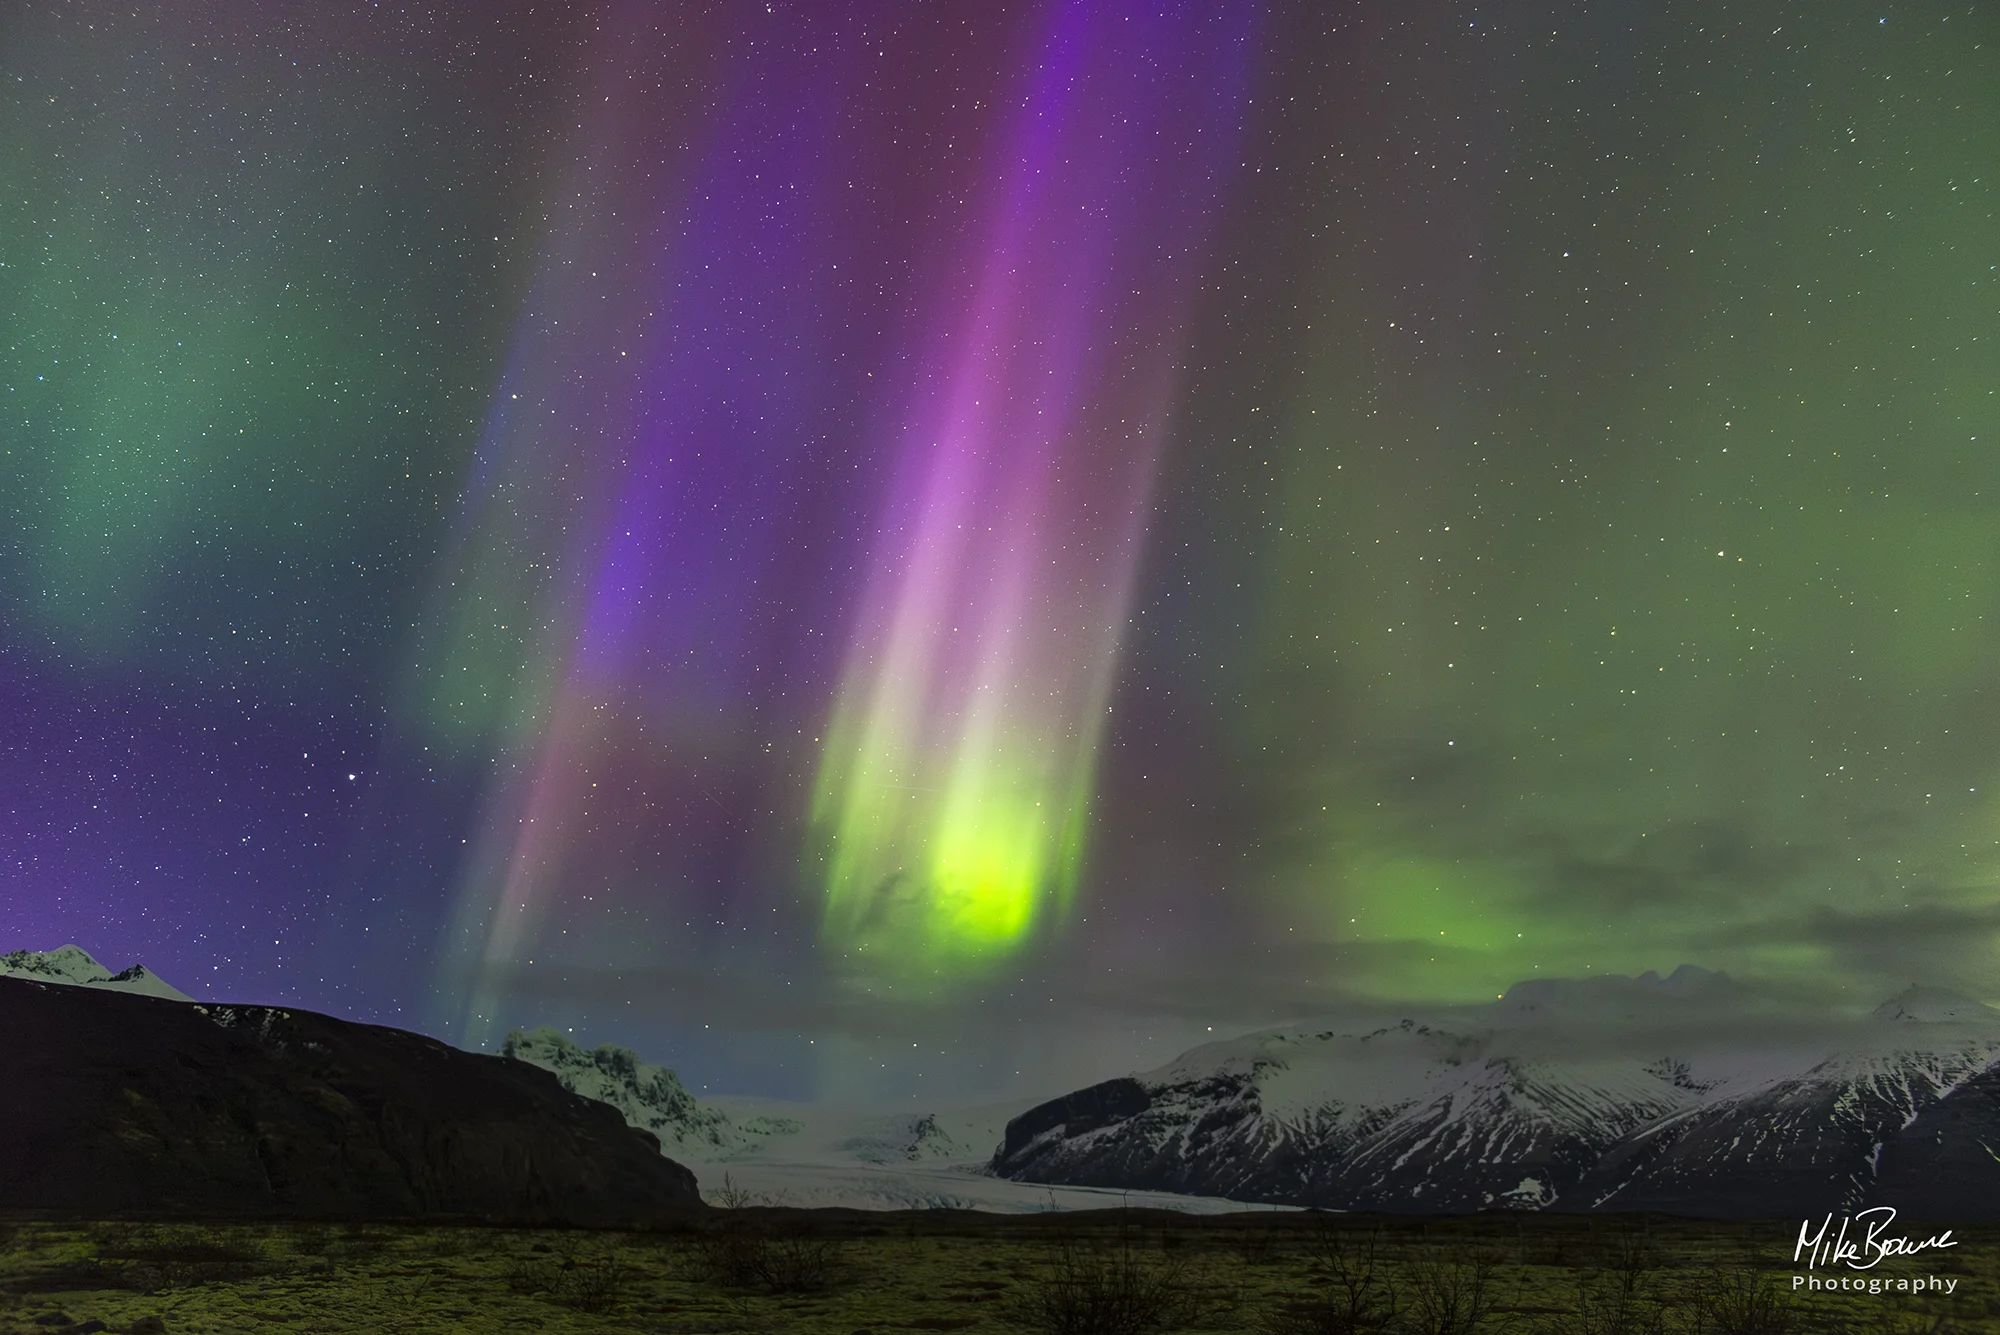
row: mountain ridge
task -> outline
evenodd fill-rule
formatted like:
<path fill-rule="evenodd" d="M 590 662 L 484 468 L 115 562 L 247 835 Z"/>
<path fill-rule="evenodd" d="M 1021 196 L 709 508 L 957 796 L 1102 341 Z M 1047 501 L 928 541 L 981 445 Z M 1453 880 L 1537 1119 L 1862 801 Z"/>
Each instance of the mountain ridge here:
<path fill-rule="evenodd" d="M 423 1035 L 287 1008 L 183 1002 L 87 986 L 0 977 L 0 1024 L 9 1032 L 9 1082 L 35 1096 L 0 1099 L 0 1197 L 12 1208 L 101 1216 L 126 1213 L 252 1215 L 350 1219 L 441 1215 L 513 1221 L 624 1224 L 702 1208 L 693 1173 L 660 1153 L 658 1138 L 628 1127 L 613 1109 L 564 1090 L 550 1074 L 527 1064 L 457 1049 Z"/>
<path fill-rule="evenodd" d="M 1442 1212 L 1487 1209 L 1649 1209 L 1722 1216 L 1854 1208 L 1882 1199 L 1941 1199 L 1923 1165 L 1958 1164 L 1960 1185 L 1941 1197 L 1962 1215 L 2000 1215 L 2000 1010 L 1938 988 L 1913 988 L 1853 1021 L 1763 1031 L 1746 1005 L 1748 991 L 1727 976 L 1685 966 L 1666 977 L 1527 980 L 1493 1002 L 1449 1017 L 1374 1025 L 1294 1025 L 1201 1045 L 1152 1070 L 1103 1082 L 1036 1106 L 1009 1122 L 991 1169 L 1015 1181 L 1184 1192 L 1331 1209 Z"/>
<path fill-rule="evenodd" d="M 794 1133 L 800 1129 L 796 1120 L 765 1116 L 734 1119 L 721 1110 L 703 1105 L 688 1092 L 671 1069 L 641 1061 L 632 1050 L 606 1043 L 587 1050 L 553 1026 L 511 1030 L 503 1042 L 500 1055 L 539 1067 L 555 1076 L 564 1089 L 615 1107 L 628 1124 L 658 1137 L 663 1149 L 694 1150 L 706 1157 L 747 1148 L 770 1136 Z"/>
<path fill-rule="evenodd" d="M 73 942 L 48 952 L 20 949 L 0 956 L 0 977 L 11 977 L 47 983 L 96 988 L 183 1002 L 194 1000 L 152 973 L 142 964 L 134 964 L 114 973 Z"/>

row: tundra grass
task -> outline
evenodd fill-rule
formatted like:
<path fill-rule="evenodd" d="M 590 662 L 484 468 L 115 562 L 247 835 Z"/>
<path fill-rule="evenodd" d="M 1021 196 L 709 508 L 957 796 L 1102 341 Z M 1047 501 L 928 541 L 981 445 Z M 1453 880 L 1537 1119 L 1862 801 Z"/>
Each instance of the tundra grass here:
<path fill-rule="evenodd" d="M 1286 1213 L 1197 1218 L 1152 1211 L 1025 1216 L 740 1209 L 658 1231 L 622 1232 L 453 1225 L 17 1220 L 0 1224 L 0 1335 L 86 1330 L 204 1335 L 438 1332 L 617 1332 L 878 1335 L 915 1331 L 1129 1335 L 1171 1330 L 1297 1335 L 1781 1335 L 1852 1331 L 1897 1335 L 2000 1331 L 2000 1230 L 1978 1225 L 1953 1231 L 1955 1246 L 1845 1274 L 1851 1279 L 1951 1281 L 1951 1292 L 1808 1291 L 1794 1287 L 1797 1222 L 1719 1223 L 1669 1219 L 1500 1215 L 1431 1220 Z"/>

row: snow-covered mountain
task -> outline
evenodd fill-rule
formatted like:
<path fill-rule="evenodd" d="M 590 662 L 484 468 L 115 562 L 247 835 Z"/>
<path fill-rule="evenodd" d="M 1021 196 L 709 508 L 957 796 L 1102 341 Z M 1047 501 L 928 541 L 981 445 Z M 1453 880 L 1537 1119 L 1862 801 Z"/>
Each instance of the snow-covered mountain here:
<path fill-rule="evenodd" d="M 1799 1216 L 1816 1211 L 1852 1211 L 1903 1194 L 1905 1172 L 1884 1170 L 1884 1155 L 1926 1116 L 1945 1116 L 1964 1085 L 1991 1070 L 2000 1054 L 2000 1025 L 1979 1027 L 1946 1021 L 1890 1034 L 1862 1032 L 1841 1050 L 1801 1072 L 1777 1074 L 1764 1085 L 1707 1101 L 1645 1127 L 1605 1154 L 1562 1203 L 1582 1208 L 1663 1210 L 1682 1213 Z M 1984 1208 L 1971 1210 L 1971 1200 L 1953 1213 L 1991 1213 L 2000 1175 L 1989 1171 L 1983 1177 Z M 1962 1189 L 1972 1192 L 1976 1180 L 1962 1179 Z"/>
<path fill-rule="evenodd" d="M 1838 1028 L 1760 1025 L 1745 1012 L 1743 992 L 1724 976 L 1684 967 L 1670 977 L 1533 980 L 1478 1010 L 1387 1025 L 1278 1029 L 1194 1049 L 1160 1069 L 1088 1087 L 1011 1120 L 992 1169 L 1017 1181 L 1176 1191 L 1331 1208 L 1443 1212 L 1486 1208 L 1657 1209 L 1700 1214 L 1796 1216 L 1879 1201 L 1919 1201 L 1960 1214 L 1993 1214 L 2000 1185 L 2000 1012 L 1938 989 L 1911 989 L 1864 1020 Z M 1940 1198 L 1937 1169 L 1950 1163 L 1959 1178 Z"/>
<path fill-rule="evenodd" d="M 551 1071 L 566 1090 L 614 1106 L 631 1125 L 651 1132 L 660 1140 L 663 1152 L 677 1158 L 701 1158 L 743 1150 L 770 1136 L 796 1133 L 799 1124 L 781 1117 L 753 1116 L 737 1120 L 712 1107 L 703 1107 L 685 1088 L 672 1070 L 641 1062 L 631 1050 L 607 1044 L 586 1050 L 554 1027 L 544 1026 L 530 1030 L 512 1029 L 502 1044 L 501 1054 Z"/>
<path fill-rule="evenodd" d="M 1873 1011 L 1874 1019 L 1922 1023 L 1955 1022 L 1989 1025 L 2000 1021 L 2000 1011 L 1945 989 L 1913 985 L 1904 992 L 1884 1002 Z"/>
<path fill-rule="evenodd" d="M 80 947 L 71 943 L 54 951 L 42 952 L 19 950 L 0 956 L 0 977 L 16 977 L 36 982 L 93 987 L 186 1002 L 191 999 L 153 974 L 142 965 L 136 964 L 114 974 Z"/>
<path fill-rule="evenodd" d="M 616 1107 L 630 1125 L 653 1132 L 665 1153 L 694 1170 L 710 1203 L 877 1209 L 971 1209 L 1016 1212 L 1142 1205 L 1207 1212 L 1242 1208 L 1234 1202 L 1155 1193 L 1018 1183 L 994 1176 L 989 1166 L 1012 1106 L 913 1112 L 740 1098 L 699 1102 L 670 1070 L 640 1061 L 631 1050 L 609 1045 L 586 1049 L 552 1027 L 509 1033 L 501 1053 L 552 1072 L 565 1089 Z"/>
<path fill-rule="evenodd" d="M 863 1107 L 728 1098 L 715 1103 L 734 1117 L 783 1117 L 800 1129 L 704 1162 L 690 1159 L 709 1201 L 719 1204 L 733 1191 L 738 1199 L 761 1204 L 872 1209 L 972 1209 L 1002 1213 L 1140 1206 L 1205 1213 L 1245 1208 L 1227 1200 L 1165 1193 L 1021 1183 L 994 1176 L 989 1166 L 1006 1122 L 1018 1105 L 942 1109 L 918 1114 Z"/>

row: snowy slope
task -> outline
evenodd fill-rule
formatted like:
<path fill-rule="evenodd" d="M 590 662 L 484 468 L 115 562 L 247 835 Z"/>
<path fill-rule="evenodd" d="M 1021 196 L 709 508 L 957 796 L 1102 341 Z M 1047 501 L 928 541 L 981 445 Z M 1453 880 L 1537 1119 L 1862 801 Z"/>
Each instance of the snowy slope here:
<path fill-rule="evenodd" d="M 1856 1033 L 1848 1046 L 1802 1071 L 1777 1075 L 1760 1087 L 1726 1093 L 1645 1128 L 1605 1156 L 1578 1186 L 1572 1203 L 1588 1209 L 1656 1209 L 1705 1214 L 1762 1213 L 1783 1216 L 1820 1211 L 1854 1211 L 1877 1199 L 1882 1153 L 1924 1115 L 1942 1108 L 1966 1083 L 1992 1071 L 2000 1054 L 2000 1027 L 1952 1021 L 1923 1022 L 1900 1016 Z"/>
<path fill-rule="evenodd" d="M 1279 1031 L 1199 1049 L 1155 1072 L 1101 1085 L 1032 1111 L 1011 1123 L 995 1169 L 1018 1180 L 1140 1187 L 1341 1209 L 1476 1209 L 1499 1204 L 1546 1205 L 1630 1131 L 1689 1105 L 1698 1096 L 1672 1067 L 1609 1058 L 1511 1050 L 1490 1034 L 1470 1034 L 1409 1021 L 1364 1033 Z"/>
<path fill-rule="evenodd" d="M 186 1002 L 190 998 L 164 982 L 141 965 L 135 964 L 114 974 L 77 945 L 71 944 L 49 952 L 19 950 L 0 956 L 0 977 L 15 977 L 37 982 L 100 988 Z"/>
<path fill-rule="evenodd" d="M 711 1203 L 890 1209 L 962 1208 L 1007 1212 L 1102 1208 L 1123 1204 L 1199 1210 L 1240 1209 L 1234 1202 L 1191 1199 L 1169 1195 L 1020 1184 L 993 1176 L 989 1165 L 1012 1107 L 914 1113 L 741 1099 L 695 1100 L 671 1070 L 642 1062 L 629 1050 L 608 1044 L 587 1050 L 554 1028 L 510 1032 L 501 1053 L 553 1072 L 566 1089 L 616 1107 L 628 1123 L 658 1136 L 664 1153 L 693 1169 Z"/>
<path fill-rule="evenodd" d="M 1031 1109 L 1009 1123 L 993 1170 L 1016 1181 L 1173 1191 L 1342 1209 L 1457 1211 L 1486 1208 L 1663 1209 L 1693 1213 L 1778 1215 L 1857 1206 L 1918 1179 L 1917 1163 L 1961 1163 L 1961 1213 L 1989 1212 L 2000 1199 L 2000 1160 L 1979 1148 L 2000 1141 L 2000 1012 L 1937 989 L 1912 989 L 1859 1023 L 1771 1036 L 1744 1020 L 1741 992 L 1724 976 L 1683 968 L 1670 977 L 1534 980 L 1487 1008 L 1384 1026 L 1272 1030 L 1198 1048 L 1153 1071 L 1102 1083 Z M 1896 1143 L 1907 1133 L 1923 1137 L 1923 1152 Z"/>
<path fill-rule="evenodd" d="M 795 1133 L 799 1127 L 786 1119 L 756 1115 L 737 1120 L 712 1107 L 704 1107 L 683 1087 L 672 1070 L 641 1062 L 631 1050 L 607 1044 L 586 1050 L 553 1027 L 544 1026 L 531 1030 L 512 1030 L 502 1044 L 501 1055 L 537 1065 L 555 1074 L 565 1089 L 616 1107 L 630 1125 L 650 1131 L 660 1140 L 664 1154 L 686 1161 L 742 1151 L 771 1136 Z"/>
<path fill-rule="evenodd" d="M 1008 1213 L 1143 1206 L 1206 1213 L 1242 1210 L 1242 1204 L 1221 1199 L 1170 1193 L 1019 1183 L 992 1175 L 990 1164 L 1012 1105 L 917 1114 L 741 1099 L 720 1099 L 714 1104 L 741 1121 L 758 1117 L 789 1122 L 799 1129 L 711 1159 L 687 1158 L 711 1204 L 728 1195 L 743 1203 L 879 1209 L 972 1209 Z"/>
<path fill-rule="evenodd" d="M 2000 1011 L 1944 989 L 1913 985 L 1904 992 L 1882 1003 L 1872 1014 L 1879 1020 L 1909 1023 L 1964 1023 L 1989 1026 L 2000 1021 Z"/>

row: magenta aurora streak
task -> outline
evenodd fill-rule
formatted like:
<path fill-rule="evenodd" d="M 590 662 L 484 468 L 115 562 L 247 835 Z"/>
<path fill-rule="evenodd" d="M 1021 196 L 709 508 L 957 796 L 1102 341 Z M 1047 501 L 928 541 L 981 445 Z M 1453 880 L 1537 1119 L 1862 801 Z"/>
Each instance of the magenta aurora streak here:
<path fill-rule="evenodd" d="M 1159 11 L 1133 3 L 1055 5 L 994 147 L 989 194 L 952 272 L 964 277 L 933 294 L 916 331 L 924 348 L 893 412 L 898 457 L 814 790 L 809 865 L 825 885 L 824 939 L 853 977 L 925 992 L 999 964 L 1066 915 L 1085 856 L 1097 755 L 1133 588 L 1191 282 L 1242 100 L 1246 7 Z"/>

